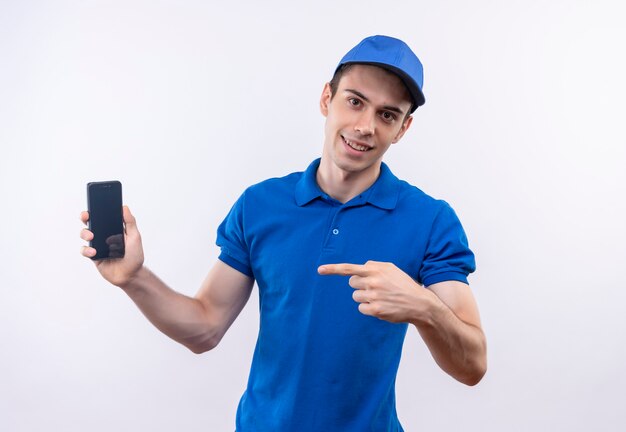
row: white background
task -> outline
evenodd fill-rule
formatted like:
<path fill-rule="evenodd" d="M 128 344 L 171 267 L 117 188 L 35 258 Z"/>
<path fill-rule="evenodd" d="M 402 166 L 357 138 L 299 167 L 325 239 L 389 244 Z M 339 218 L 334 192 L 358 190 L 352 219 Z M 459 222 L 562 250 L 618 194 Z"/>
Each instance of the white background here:
<path fill-rule="evenodd" d="M 0 1 L 0 400 L 0 431 L 233 431 L 236 406 L 246 381 L 258 326 L 256 293 L 218 348 L 198 357 L 154 330 L 123 292 L 101 280 L 90 260 L 80 257 L 79 212 L 86 208 L 85 183 L 119 178 L 124 184 L 124 199 L 137 216 L 146 251 L 146 264 L 178 291 L 193 295 L 216 257 L 215 229 L 239 194 L 252 183 L 302 169 L 321 152 L 323 119 L 318 109 L 319 94 L 343 54 L 368 34 L 388 34 L 406 40 L 424 62 L 426 105 L 417 110 L 411 131 L 385 157 L 395 174 L 453 205 L 463 222 L 477 257 L 478 270 L 471 278 L 489 344 L 489 371 L 477 388 L 460 385 L 438 369 L 414 329 L 409 330 L 397 383 L 398 411 L 406 431 L 621 431 L 625 428 L 626 288 L 623 275 L 626 257 L 626 133 L 624 127 L 626 93 L 625 14 L 622 1 L 339 1 L 292 2 L 286 1 Z"/>

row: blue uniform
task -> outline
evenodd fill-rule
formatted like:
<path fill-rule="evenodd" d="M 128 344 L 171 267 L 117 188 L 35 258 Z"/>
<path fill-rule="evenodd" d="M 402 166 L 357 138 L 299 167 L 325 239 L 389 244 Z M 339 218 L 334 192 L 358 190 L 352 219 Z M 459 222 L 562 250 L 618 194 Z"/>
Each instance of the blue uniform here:
<path fill-rule="evenodd" d="M 467 283 L 467 275 L 475 269 L 474 258 L 459 220 L 448 204 L 430 197 L 415 187 L 396 178 L 386 165 L 382 163 L 380 176 L 370 188 L 344 205 L 323 193 L 315 181 L 319 158 L 306 171 L 268 180 L 248 188 L 238 200 L 218 229 L 217 243 L 221 248 L 220 260 L 257 281 L 260 299 L 260 328 L 247 387 L 238 407 L 236 426 L 238 431 L 326 431 L 403 431 L 395 410 L 395 380 L 408 324 L 396 324 L 361 314 L 352 296 L 353 290 L 344 276 L 320 276 L 316 271 L 320 264 L 341 263 L 363 264 L 369 260 L 390 262 L 426 286 L 442 281 L 455 280 Z"/>

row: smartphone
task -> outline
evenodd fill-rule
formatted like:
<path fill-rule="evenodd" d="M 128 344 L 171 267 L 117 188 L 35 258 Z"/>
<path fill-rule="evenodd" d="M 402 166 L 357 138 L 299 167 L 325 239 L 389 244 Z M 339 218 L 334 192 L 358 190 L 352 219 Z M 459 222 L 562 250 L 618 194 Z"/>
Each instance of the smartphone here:
<path fill-rule="evenodd" d="M 122 209 L 122 189 L 120 181 L 106 181 L 104 182 L 91 182 L 87 184 L 87 194 L 89 217 L 89 230 L 93 232 L 94 238 L 90 241 L 89 246 L 95 248 L 97 254 L 91 259 L 96 260 L 118 258 L 123 258 L 125 251 L 123 218 Z"/>

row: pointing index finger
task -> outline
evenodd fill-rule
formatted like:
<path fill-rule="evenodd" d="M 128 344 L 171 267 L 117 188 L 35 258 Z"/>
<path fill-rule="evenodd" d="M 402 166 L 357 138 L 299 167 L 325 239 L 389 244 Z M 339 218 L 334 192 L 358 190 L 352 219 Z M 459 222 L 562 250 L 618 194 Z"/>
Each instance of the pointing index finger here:
<path fill-rule="evenodd" d="M 351 264 L 347 263 L 342 263 L 340 264 L 330 264 L 322 265 L 318 267 L 318 273 L 321 275 L 337 275 L 350 276 L 354 275 L 363 276 L 365 275 L 367 271 L 364 265 Z"/>

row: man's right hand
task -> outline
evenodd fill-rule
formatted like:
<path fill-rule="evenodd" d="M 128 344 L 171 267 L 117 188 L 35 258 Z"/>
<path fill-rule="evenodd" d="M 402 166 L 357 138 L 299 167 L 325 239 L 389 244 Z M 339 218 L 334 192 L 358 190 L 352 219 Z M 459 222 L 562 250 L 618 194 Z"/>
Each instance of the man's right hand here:
<path fill-rule="evenodd" d="M 125 240 L 125 254 L 123 258 L 119 258 L 99 260 L 94 261 L 98 270 L 105 279 L 114 285 L 123 288 L 131 282 L 136 276 L 143 266 L 144 258 L 143 250 L 140 233 L 137 228 L 135 217 L 131 213 L 127 206 L 123 206 L 123 216 L 125 227 L 124 242 Z M 81 252 L 83 256 L 90 258 L 96 254 L 96 250 L 88 246 L 82 246 Z M 80 234 L 81 239 L 88 241 L 93 240 L 93 233 L 85 227 Z M 89 219 L 89 212 L 83 211 L 80 216 L 81 221 L 86 225 Z"/>

